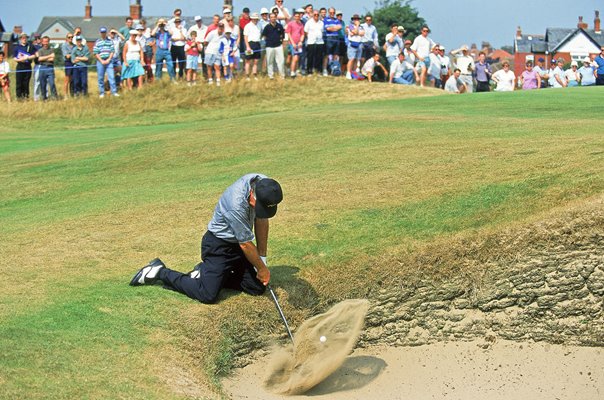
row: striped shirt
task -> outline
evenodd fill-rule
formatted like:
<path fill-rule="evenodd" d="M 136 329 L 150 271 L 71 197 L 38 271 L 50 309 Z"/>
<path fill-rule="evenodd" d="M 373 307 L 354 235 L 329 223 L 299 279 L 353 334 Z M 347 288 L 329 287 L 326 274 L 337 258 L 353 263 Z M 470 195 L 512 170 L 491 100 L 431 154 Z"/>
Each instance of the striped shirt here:
<path fill-rule="evenodd" d="M 101 38 L 96 41 L 93 50 L 94 55 L 99 55 L 102 60 L 106 60 L 110 58 L 112 54 L 115 50 L 114 45 L 112 40 L 108 38 L 104 39 Z"/>

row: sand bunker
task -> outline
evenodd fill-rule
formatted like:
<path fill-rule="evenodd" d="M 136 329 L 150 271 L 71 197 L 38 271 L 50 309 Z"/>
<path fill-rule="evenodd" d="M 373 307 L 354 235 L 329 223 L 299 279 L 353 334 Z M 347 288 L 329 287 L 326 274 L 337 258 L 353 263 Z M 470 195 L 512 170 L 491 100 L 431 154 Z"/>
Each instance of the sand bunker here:
<path fill-rule="evenodd" d="M 290 395 L 303 393 L 315 386 L 337 370 L 351 352 L 359 337 L 369 306 L 368 300 L 347 300 L 337 304 L 325 313 L 316 316 L 304 322 L 296 332 L 294 338 L 294 346 L 290 346 L 277 350 L 274 354 L 268 368 L 269 373 L 265 381 L 265 387 L 271 392 Z"/>

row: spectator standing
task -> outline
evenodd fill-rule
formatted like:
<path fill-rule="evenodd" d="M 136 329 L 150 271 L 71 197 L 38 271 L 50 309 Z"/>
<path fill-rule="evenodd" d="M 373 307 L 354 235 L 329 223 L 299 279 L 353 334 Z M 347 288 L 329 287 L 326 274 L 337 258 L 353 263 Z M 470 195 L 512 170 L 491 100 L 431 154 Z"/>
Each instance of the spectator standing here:
<path fill-rule="evenodd" d="M 261 33 L 268 24 L 270 23 L 269 18 L 269 10 L 266 8 L 262 8 L 260 12 L 260 18 L 257 25 Z M 261 50 L 260 55 L 262 71 L 266 71 L 266 42 L 261 34 L 261 42 L 260 40 Z"/>
<path fill-rule="evenodd" d="M 197 30 L 190 30 L 190 39 L 188 39 L 185 46 L 186 56 L 187 57 L 186 64 L 186 77 L 187 85 L 190 86 L 196 85 L 196 81 L 197 73 L 199 62 L 199 57 L 202 50 L 202 44 L 198 42 L 197 35 Z"/>
<path fill-rule="evenodd" d="M 121 84 L 122 60 L 122 55 L 121 51 L 123 47 L 123 43 L 126 41 L 125 37 L 121 32 L 114 28 L 109 29 L 109 37 L 113 44 L 114 48 L 114 54 L 112 60 L 116 85 L 119 88 Z"/>
<path fill-rule="evenodd" d="M 285 77 L 284 66 L 284 60 L 283 45 L 282 47 L 285 32 L 283 27 L 277 20 L 277 14 L 275 12 L 269 16 L 270 22 L 264 29 L 261 34 L 265 38 L 266 44 L 267 70 L 270 79 L 274 79 L 274 65 L 276 62 L 279 75 L 283 78 Z"/>
<path fill-rule="evenodd" d="M 219 48 L 219 52 L 222 61 L 223 71 L 224 76 L 227 83 L 231 81 L 231 77 L 234 76 L 236 68 L 235 65 L 235 57 L 238 52 L 237 41 L 232 36 L 232 27 L 227 26 L 225 29 L 224 36 L 221 40 L 221 43 Z"/>
<path fill-rule="evenodd" d="M 538 72 L 534 69 L 531 60 L 526 63 L 526 69 L 522 73 L 519 78 L 520 85 L 523 90 L 528 90 L 539 89 L 541 86 L 541 77 Z"/>
<path fill-rule="evenodd" d="M 250 11 L 249 7 L 244 7 L 242 11 L 242 15 L 239 17 L 238 26 L 239 31 L 242 36 L 246 25 L 251 22 Z M 245 42 L 242 37 L 238 40 L 239 52 L 240 56 L 244 61 L 246 48 Z"/>
<path fill-rule="evenodd" d="M 214 84 L 213 73 L 215 78 L 217 86 L 220 86 L 220 81 L 221 73 L 220 69 L 221 65 L 221 58 L 219 52 L 221 42 L 224 36 L 225 25 L 219 21 L 217 28 L 209 33 L 204 41 L 205 53 L 205 57 L 204 62 L 206 65 L 208 77 L 208 84 Z"/>
<path fill-rule="evenodd" d="M 51 96 L 56 99 L 57 97 L 57 93 L 55 84 L 54 63 L 55 55 L 54 50 L 50 46 L 50 39 L 47 35 L 42 38 L 42 47 L 37 51 L 36 56 L 40 64 L 40 78 L 41 98 L 46 101 Z"/>
<path fill-rule="evenodd" d="M 413 65 L 406 61 L 404 53 L 400 52 L 397 57 L 397 58 L 393 60 L 390 66 L 389 82 L 397 84 L 412 85 L 414 82 L 419 81 L 419 76 Z"/>
<path fill-rule="evenodd" d="M 291 54 L 290 75 L 292 77 L 296 77 L 296 70 L 297 72 L 299 58 L 302 53 L 304 40 L 305 40 L 304 29 L 304 24 L 300 21 L 304 10 L 300 9 L 295 10 L 293 19 L 287 24 L 285 31 L 289 39 L 289 53 Z"/>
<path fill-rule="evenodd" d="M 533 68 L 535 72 L 537 72 L 540 76 L 540 80 L 541 84 L 540 88 L 547 88 L 547 81 L 549 77 L 548 75 L 548 71 L 543 69 L 544 58 L 540 57 L 539 59 L 538 57 L 537 63 Z"/>
<path fill-rule="evenodd" d="M 348 37 L 348 47 L 347 52 L 348 62 L 346 79 L 352 79 L 352 72 L 357 70 L 357 63 L 360 63 L 363 49 L 362 46 L 362 38 L 365 33 L 360 22 L 360 17 L 358 14 L 354 14 L 351 19 L 351 24 L 347 27 Z"/>
<path fill-rule="evenodd" d="M 305 25 L 304 31 L 307 39 L 307 70 L 308 74 L 312 74 L 314 72 L 320 72 L 324 51 L 323 29 L 324 27 L 323 23 L 319 18 L 319 12 L 314 9 L 312 17 Z"/>
<path fill-rule="evenodd" d="M 373 82 L 373 77 L 375 74 L 375 66 L 380 67 L 384 75 L 384 78 L 387 79 L 389 74 L 385 67 L 379 62 L 380 54 L 376 53 L 366 61 L 363 65 L 361 69 L 361 73 L 369 82 Z"/>
<path fill-rule="evenodd" d="M 34 60 L 36 51 L 33 45 L 29 43 L 27 34 L 24 33 L 20 35 L 19 42 L 15 47 L 13 51 L 13 56 L 16 62 L 16 96 L 18 100 L 29 98 L 29 89 L 32 72 L 32 60 Z"/>
<path fill-rule="evenodd" d="M 123 51 L 124 66 L 123 77 L 126 80 L 128 89 L 131 91 L 134 85 L 134 81 L 136 78 L 139 87 L 141 87 L 143 83 L 143 77 L 145 73 L 143 66 L 144 60 L 143 48 L 142 47 L 137 39 L 137 30 L 130 30 L 130 39 L 125 43 Z"/>
<path fill-rule="evenodd" d="M 5 53 L 2 51 L 0 51 L 0 89 L 1 87 L 5 98 L 9 103 L 11 102 L 10 89 L 10 82 L 9 78 L 10 68 L 9 63 L 5 59 Z"/>
<path fill-rule="evenodd" d="M 583 59 L 583 65 L 578 71 L 581 77 L 580 81 L 582 86 L 590 86 L 595 85 L 596 81 L 595 72 L 595 68 L 591 64 L 591 60 L 588 56 Z"/>
<path fill-rule="evenodd" d="M 130 36 L 130 32 L 132 29 L 133 24 L 133 20 L 130 16 L 125 19 L 125 26 L 121 27 L 118 31 L 121 35 L 123 41 L 127 41 L 128 40 Z M 116 49 L 116 50 L 119 54 L 120 49 Z"/>
<path fill-rule="evenodd" d="M 514 72 L 510 70 L 510 66 L 509 62 L 505 61 L 502 63 L 503 68 L 495 72 L 492 76 L 493 81 L 497 84 L 495 91 L 499 92 L 506 91 L 514 91 L 515 86 L 516 82 L 516 78 Z"/>
<path fill-rule="evenodd" d="M 430 30 L 428 26 L 424 25 L 421 30 L 421 34 L 414 39 L 412 46 L 411 44 L 411 49 L 415 51 L 416 55 L 418 58 L 418 66 L 420 69 L 420 86 L 424 87 L 427 75 L 427 70 L 429 66 L 430 59 L 429 58 L 431 51 L 436 44 L 432 39 L 428 37 Z"/>
<path fill-rule="evenodd" d="M 578 65 L 577 61 L 573 60 L 571 63 L 571 68 L 565 71 L 565 75 L 567 86 L 568 87 L 574 87 L 579 86 L 579 83 L 581 79 L 581 77 L 578 71 Z"/>
<path fill-rule="evenodd" d="M 490 87 L 489 83 L 492 73 L 490 65 L 486 61 L 486 55 L 484 52 L 480 52 L 478 58 L 478 63 L 475 64 L 473 75 L 476 80 L 476 92 L 490 92 Z"/>
<path fill-rule="evenodd" d="M 320 18 L 321 22 L 322 20 L 323 22 L 327 15 L 327 9 L 325 7 L 321 7 L 319 11 Z"/>
<path fill-rule="evenodd" d="M 227 24 L 225 27 L 225 35 L 227 30 L 231 30 L 231 37 L 235 42 L 235 47 L 231 50 L 233 67 L 235 70 L 239 70 L 239 61 L 241 57 L 240 50 L 239 52 L 241 37 L 241 31 L 238 25 L 235 24 L 235 19 L 231 16 L 227 18 Z"/>
<path fill-rule="evenodd" d="M 439 54 L 441 65 L 441 80 L 443 90 L 447 81 L 451 74 L 452 68 L 451 62 L 450 58 L 446 55 L 444 46 L 440 45 L 439 48 Z"/>
<path fill-rule="evenodd" d="M 167 21 L 161 17 L 157 23 L 156 27 L 151 32 L 151 36 L 155 38 L 156 48 L 156 53 L 155 58 L 156 62 L 155 77 L 159 81 L 162 76 L 163 63 L 165 62 L 168 73 L 171 80 L 175 80 L 175 72 L 171 54 L 170 51 L 171 35 L 166 29 Z"/>
<path fill-rule="evenodd" d="M 467 92 L 468 89 L 465 83 L 461 78 L 461 70 L 455 67 L 453 75 L 450 76 L 445 84 L 444 90 L 450 93 L 454 93 L 459 94 Z"/>
<path fill-rule="evenodd" d="M 136 29 L 138 33 L 137 39 L 143 50 L 144 62 L 142 63 L 145 72 L 145 76 L 148 82 L 153 82 L 153 72 L 151 66 L 153 62 L 153 57 L 154 53 L 153 49 L 154 45 L 154 40 L 150 36 L 150 31 L 146 26 L 146 20 L 141 20 L 141 23 L 136 26 Z"/>
<path fill-rule="evenodd" d="M 346 24 L 343 19 L 343 14 L 341 10 L 336 10 L 336 17 L 340 23 L 341 28 L 338 32 L 338 48 L 339 60 L 341 67 L 345 68 L 348 61 L 347 58 L 346 32 Z"/>
<path fill-rule="evenodd" d="M 85 45 L 86 45 L 87 41 L 86 40 L 82 35 L 82 31 L 81 27 L 76 27 L 74 30 L 73 35 L 74 33 L 74 38 L 72 42 L 72 43 L 75 47 L 76 43 L 75 37 L 78 36 L 82 37 L 82 44 Z"/>
<path fill-rule="evenodd" d="M 245 69 L 246 79 L 250 81 L 250 73 L 254 74 L 254 79 L 257 80 L 258 66 L 258 61 L 261 57 L 261 32 L 259 26 L 259 17 L 257 13 L 253 13 L 251 16 L 251 22 L 247 24 L 243 32 L 246 56 L 245 59 Z"/>
<path fill-rule="evenodd" d="M 33 89 L 34 93 L 33 95 L 34 101 L 38 101 L 41 97 L 40 74 L 39 75 L 40 69 L 40 64 L 37 58 L 38 57 L 34 57 L 35 62 L 34 67 L 33 77 L 34 81 L 34 85 Z M 34 33 L 33 37 L 33 41 L 32 43 L 34 48 L 36 52 L 42 48 L 41 41 L 41 37 L 39 33 Z"/>
<path fill-rule="evenodd" d="M 336 10 L 331 6 L 328 11 L 328 14 L 323 21 L 324 29 L 325 33 L 324 37 L 325 43 L 325 55 L 323 63 L 323 76 L 327 76 L 328 74 L 327 68 L 328 62 L 339 59 L 338 48 L 339 50 L 339 32 L 342 27 L 340 20 L 335 15 Z"/>
<path fill-rule="evenodd" d="M 105 74 L 107 74 L 107 78 L 109 82 L 111 92 L 113 96 L 118 97 L 118 96 L 114 73 L 114 69 L 112 61 L 115 50 L 113 43 L 107 36 L 107 28 L 102 26 L 99 30 L 101 38 L 98 39 L 95 43 L 93 51 L 96 59 L 96 64 L 98 79 L 99 97 L 103 98 L 105 94 L 105 88 L 104 84 Z"/>
<path fill-rule="evenodd" d="M 223 9 L 223 16 L 220 20 L 221 24 L 222 22 L 226 30 L 227 23 L 227 19 L 228 17 L 232 17 L 232 11 L 230 7 L 226 6 Z"/>
<path fill-rule="evenodd" d="M 556 66 L 553 71 L 550 78 L 551 84 L 553 88 L 559 88 L 566 87 L 567 83 L 565 73 L 563 68 L 564 64 L 564 59 L 558 58 L 556 62 Z"/>
<path fill-rule="evenodd" d="M 275 0 L 275 5 L 272 7 L 277 9 L 277 13 L 276 14 L 278 23 L 283 27 L 285 27 L 288 21 L 290 20 L 291 16 L 288 9 L 283 5 L 284 1 L 282 0 Z"/>
<path fill-rule="evenodd" d="M 365 22 L 361 26 L 364 32 L 365 32 L 361 40 L 363 51 L 362 49 L 361 64 L 373 56 L 378 51 L 379 47 L 377 28 L 372 24 L 373 19 L 371 15 L 369 14 L 365 16 Z"/>
<path fill-rule="evenodd" d="M 601 49 L 601 53 L 594 59 L 594 63 L 595 63 L 597 67 L 596 72 L 596 85 L 604 85 L 604 46 L 602 46 Z"/>
<path fill-rule="evenodd" d="M 468 92 L 473 92 L 473 74 L 475 67 L 474 61 L 472 57 L 468 53 L 468 45 L 463 45 L 460 49 L 454 50 L 450 53 L 453 55 L 456 55 L 456 67 L 460 69 L 461 73 L 460 77 L 464 82 L 466 86 Z"/>
<path fill-rule="evenodd" d="M 73 72 L 73 64 L 71 58 L 71 54 L 74 47 L 72 43 L 74 39 L 74 35 L 71 33 L 67 33 L 65 42 L 61 46 L 61 52 L 63 57 L 64 65 L 65 69 L 64 70 L 65 75 L 64 80 L 64 92 L 66 98 L 73 94 L 74 92 L 72 80 Z"/>
<path fill-rule="evenodd" d="M 391 31 L 387 34 L 385 38 L 385 42 L 383 47 L 385 52 L 386 58 L 388 61 L 389 65 L 392 65 L 395 60 L 397 60 L 399 54 L 400 54 L 404 47 L 402 38 L 399 34 L 399 30 L 397 24 L 392 24 Z M 392 73 L 391 78 L 392 80 Z"/>
<path fill-rule="evenodd" d="M 213 32 L 212 31 L 217 29 L 220 22 L 220 17 L 217 13 L 213 16 L 213 20 L 211 24 L 207 27 L 205 36 L 202 38 L 204 42 L 209 33 Z"/>
<path fill-rule="evenodd" d="M 186 66 L 185 47 L 187 33 L 182 25 L 182 21 L 180 17 L 175 17 L 174 23 L 169 32 L 171 37 L 171 42 L 170 51 L 175 71 L 178 66 L 178 78 L 183 80 Z"/>
<path fill-rule="evenodd" d="M 195 23 L 187 32 L 187 37 L 191 37 L 192 32 L 196 32 L 196 34 L 197 42 L 202 44 L 205 37 L 208 28 L 205 24 L 204 26 L 201 16 L 198 15 L 194 17 L 195 21 Z"/>
<path fill-rule="evenodd" d="M 186 31 L 186 24 L 182 17 L 182 11 L 179 7 L 173 11 L 173 16 L 168 22 L 167 20 L 167 25 L 166 29 L 169 31 L 175 26 L 175 22 L 176 18 L 181 19 L 181 27 L 185 29 Z"/>
<path fill-rule="evenodd" d="M 75 36 L 76 44 L 72 50 L 71 57 L 74 66 L 72 76 L 74 91 L 74 96 L 84 95 L 85 97 L 88 93 L 88 65 L 90 58 L 90 52 L 87 46 L 83 44 L 83 38 L 80 36 Z"/>

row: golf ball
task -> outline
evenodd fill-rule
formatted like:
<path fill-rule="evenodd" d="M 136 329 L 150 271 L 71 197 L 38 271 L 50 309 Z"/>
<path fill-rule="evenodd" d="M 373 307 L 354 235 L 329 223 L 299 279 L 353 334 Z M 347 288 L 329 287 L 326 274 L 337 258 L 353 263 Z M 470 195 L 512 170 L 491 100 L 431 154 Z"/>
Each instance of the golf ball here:
<path fill-rule="evenodd" d="M 326 342 L 327 339 L 326 336 L 321 336 L 319 340 L 323 343 Z"/>

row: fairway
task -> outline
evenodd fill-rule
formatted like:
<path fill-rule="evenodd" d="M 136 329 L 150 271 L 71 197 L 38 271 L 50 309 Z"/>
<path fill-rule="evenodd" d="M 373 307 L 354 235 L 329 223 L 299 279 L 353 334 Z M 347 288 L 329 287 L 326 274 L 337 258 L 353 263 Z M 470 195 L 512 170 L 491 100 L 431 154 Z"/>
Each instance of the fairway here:
<path fill-rule="evenodd" d="M 593 205 L 604 193 L 604 136 L 601 87 L 457 96 L 377 84 L 373 93 L 363 83 L 325 84 L 309 81 L 307 90 L 268 81 L 256 97 L 237 87 L 228 89 L 236 98 L 230 106 L 220 94 L 205 102 L 169 106 L 170 98 L 158 101 L 149 88 L 135 101 L 132 93 L 112 102 L 87 99 L 79 111 L 77 101 L 33 105 L 36 119 L 14 104 L 2 112 L 6 122 L 0 130 L 0 232 L 2 253 L 0 291 L 0 399 L 66 398 L 159 399 L 215 398 L 224 394 L 219 378 L 248 361 L 251 353 L 286 337 L 270 299 L 226 292 L 217 305 L 203 305 L 160 287 L 130 288 L 128 282 L 137 269 L 158 255 L 175 270 L 188 271 L 199 261 L 199 242 L 222 190 L 243 174 L 256 171 L 277 178 L 283 187 L 284 200 L 270 226 L 269 257 L 272 281 L 293 327 L 339 300 L 361 296 L 369 299 L 409 278 L 440 282 L 459 278 L 477 287 L 491 279 L 480 264 L 471 268 L 439 261 L 414 264 L 406 262 L 432 246 L 446 257 L 448 245 L 495 235 Z M 278 106 L 270 100 L 281 91 L 285 100 Z M 602 310 L 592 320 L 602 320 Z"/>

